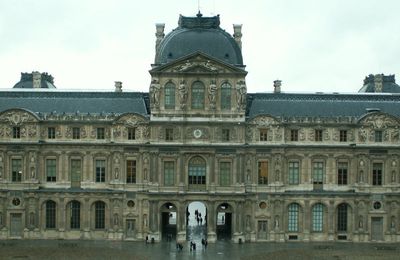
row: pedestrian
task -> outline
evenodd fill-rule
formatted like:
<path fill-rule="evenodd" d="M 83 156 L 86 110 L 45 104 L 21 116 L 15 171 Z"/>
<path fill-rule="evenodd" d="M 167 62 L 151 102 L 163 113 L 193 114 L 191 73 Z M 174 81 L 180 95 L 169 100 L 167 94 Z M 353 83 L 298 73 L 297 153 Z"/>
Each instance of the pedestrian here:
<path fill-rule="evenodd" d="M 149 239 L 147 234 L 145 240 L 146 238 L 146 244 L 148 244 L 148 241 Z"/>
<path fill-rule="evenodd" d="M 202 223 L 203 219 L 201 217 L 200 219 L 200 225 L 202 225 Z"/>
<path fill-rule="evenodd" d="M 207 248 L 208 242 L 206 238 L 205 241 L 205 250 Z"/>
<path fill-rule="evenodd" d="M 196 251 L 196 243 L 193 243 L 193 251 Z"/>
<path fill-rule="evenodd" d="M 193 246 L 193 242 L 191 240 L 190 242 L 190 251 L 192 251 Z"/>

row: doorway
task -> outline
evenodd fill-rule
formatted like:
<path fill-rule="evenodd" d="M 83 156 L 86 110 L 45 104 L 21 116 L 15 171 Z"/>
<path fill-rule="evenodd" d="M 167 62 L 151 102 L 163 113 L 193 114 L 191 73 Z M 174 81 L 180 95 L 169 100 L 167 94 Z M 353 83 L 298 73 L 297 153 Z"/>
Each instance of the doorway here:
<path fill-rule="evenodd" d="M 126 222 L 126 237 L 129 238 L 134 238 L 135 236 L 135 221 L 136 223 L 135 219 L 127 219 Z"/>
<path fill-rule="evenodd" d="M 383 218 L 381 217 L 372 217 L 371 220 L 371 240 L 376 241 L 383 241 Z"/>
<path fill-rule="evenodd" d="M 166 241 L 171 241 L 176 239 L 177 227 L 177 212 L 176 207 L 174 204 L 170 203 L 165 203 L 161 208 L 161 219 L 162 235 L 162 239 Z"/>
<path fill-rule="evenodd" d="M 217 226 L 216 231 L 218 240 L 230 240 L 232 237 L 232 216 L 233 210 L 231 206 L 227 203 L 223 203 L 218 206 L 217 211 Z"/>
<path fill-rule="evenodd" d="M 22 237 L 22 214 L 20 213 L 11 213 L 10 216 L 10 236 L 13 237 L 18 237 L 18 238 Z"/>
<path fill-rule="evenodd" d="M 207 209 L 204 203 L 196 201 L 197 202 L 191 202 L 186 209 L 186 226 L 187 228 L 186 233 L 188 241 L 199 242 L 203 239 L 207 239 Z"/>

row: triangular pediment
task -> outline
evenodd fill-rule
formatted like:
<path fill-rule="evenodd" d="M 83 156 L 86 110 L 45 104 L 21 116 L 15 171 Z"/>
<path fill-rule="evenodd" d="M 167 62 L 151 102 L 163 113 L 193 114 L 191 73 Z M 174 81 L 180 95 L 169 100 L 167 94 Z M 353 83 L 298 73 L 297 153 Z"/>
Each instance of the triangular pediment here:
<path fill-rule="evenodd" d="M 159 66 L 151 70 L 150 73 L 186 73 L 224 73 L 241 74 L 245 75 L 248 73 L 243 69 L 221 61 L 205 54 L 201 52 L 196 52 L 196 53 L 189 55 L 173 61 L 167 64 Z"/>

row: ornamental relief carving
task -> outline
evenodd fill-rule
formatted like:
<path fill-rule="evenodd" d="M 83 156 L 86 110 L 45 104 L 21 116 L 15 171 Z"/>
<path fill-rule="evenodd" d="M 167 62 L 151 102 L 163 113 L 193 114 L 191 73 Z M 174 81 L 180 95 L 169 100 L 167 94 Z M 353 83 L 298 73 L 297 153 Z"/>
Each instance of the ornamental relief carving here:
<path fill-rule="evenodd" d="M 217 65 L 209 60 L 203 61 L 205 60 L 196 60 L 198 61 L 190 60 L 186 60 L 186 62 L 170 69 L 171 72 L 197 72 L 201 71 L 206 72 L 216 72 L 220 71 L 221 73 L 223 70 L 221 71 L 221 67 L 215 66 Z"/>
<path fill-rule="evenodd" d="M 116 122 L 119 125 L 123 125 L 133 127 L 143 124 L 147 122 L 143 117 L 136 115 L 132 114 L 128 114 L 130 115 L 125 115 L 119 118 Z"/>
<path fill-rule="evenodd" d="M 255 118 L 251 121 L 251 124 L 254 124 L 260 126 L 267 126 L 279 124 L 279 123 L 275 118 L 268 116 L 259 116 Z"/>
<path fill-rule="evenodd" d="M 361 120 L 362 122 L 362 124 L 371 126 L 374 129 L 383 129 L 385 128 L 399 126 L 399 122 L 393 118 L 384 114 L 375 114 L 367 116 Z"/>
<path fill-rule="evenodd" d="M 24 123 L 35 123 L 39 121 L 33 116 L 30 113 L 21 111 L 10 111 L 0 115 L 0 122 L 8 123 L 8 124 L 13 126 L 20 125 Z"/>
<path fill-rule="evenodd" d="M 186 129 L 186 135 L 185 135 L 187 139 L 208 140 L 210 137 L 210 132 L 208 128 L 200 127 L 191 127 Z"/>
<path fill-rule="evenodd" d="M 138 134 L 139 139 L 144 139 L 148 138 L 150 133 L 149 126 L 145 125 L 140 125 L 142 126 L 138 126 L 136 130 L 137 132 L 137 136 Z"/>

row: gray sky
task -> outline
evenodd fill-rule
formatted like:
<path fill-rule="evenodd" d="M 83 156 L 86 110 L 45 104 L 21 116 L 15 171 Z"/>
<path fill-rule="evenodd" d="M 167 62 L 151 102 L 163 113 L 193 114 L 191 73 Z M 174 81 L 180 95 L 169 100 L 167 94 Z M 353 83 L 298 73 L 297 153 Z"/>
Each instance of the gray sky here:
<path fill-rule="evenodd" d="M 232 24 L 243 24 L 243 55 L 246 66 L 248 92 L 259 92 L 272 91 L 272 81 L 280 78 L 283 82 L 282 90 L 288 92 L 356 92 L 360 88 L 365 75 L 379 73 L 400 75 L 400 1 L 396 0 L 210 0 L 200 0 L 200 8 L 204 16 L 220 14 L 222 28 L 233 34 Z M 144 1 L 118 0 L 0 0 L 0 88 L 10 88 L 19 81 L 21 72 L 41 71 L 52 74 L 59 89 L 113 89 L 114 81 L 123 81 L 123 89 L 133 91 L 148 91 L 150 80 L 149 70 L 155 54 L 155 23 L 166 23 L 166 34 L 176 27 L 179 15 L 194 16 L 198 8 L 198 0 L 148 0 Z"/>

